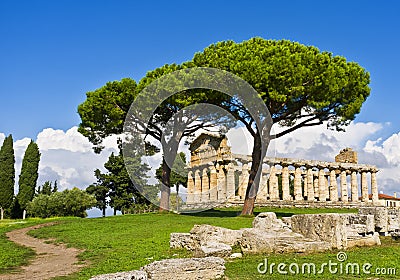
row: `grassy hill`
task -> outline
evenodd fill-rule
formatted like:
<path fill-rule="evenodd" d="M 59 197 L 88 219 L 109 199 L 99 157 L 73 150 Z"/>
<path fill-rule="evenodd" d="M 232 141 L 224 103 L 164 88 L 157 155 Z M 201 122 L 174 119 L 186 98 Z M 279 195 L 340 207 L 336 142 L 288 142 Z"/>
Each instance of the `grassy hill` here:
<path fill-rule="evenodd" d="M 164 214 L 151 214 L 131 215 L 92 219 L 66 218 L 51 219 L 60 222 L 56 225 L 29 232 L 34 236 L 40 238 L 55 238 L 57 242 L 62 242 L 74 247 L 86 250 L 80 256 L 81 260 L 90 264 L 80 272 L 60 279 L 89 279 L 92 275 L 137 269 L 153 261 L 167 258 L 188 257 L 191 253 L 180 250 L 170 250 L 169 245 L 169 233 L 174 232 L 188 232 L 194 225 L 203 223 L 235 229 L 246 227 L 251 227 L 253 217 L 237 217 L 239 209 L 221 209 L 208 211 L 190 215 Z M 324 274 L 308 275 L 300 275 L 260 274 L 256 267 L 268 257 L 268 264 L 284 262 L 288 265 L 293 262 L 301 264 L 307 262 L 314 262 L 318 268 L 324 262 L 337 261 L 336 257 L 337 251 L 323 253 L 306 255 L 301 254 L 267 255 L 256 255 L 228 261 L 226 265 L 226 275 L 231 279 L 296 279 L 300 278 L 337 279 L 354 279 L 353 275 L 349 277 L 343 274 L 330 274 L 327 268 Z M 382 246 L 369 248 L 358 248 L 347 251 L 348 261 L 361 263 L 370 262 L 374 268 L 383 268 L 396 267 L 397 276 L 365 275 L 357 276 L 358 279 L 365 279 L 369 277 L 383 279 L 400 279 L 400 242 L 393 241 L 388 237 L 384 237 Z M 17 228 L 45 222 L 50 220 L 30 219 L 24 224 L 7 221 L 0 223 L 0 273 L 4 273 L 12 268 L 24 264 L 34 254 L 31 250 L 17 246 L 5 239 L 5 232 Z M 265 209 L 257 209 L 257 211 L 275 211 L 279 217 L 303 213 L 338 212 L 338 210 L 326 209 Z M 340 209 L 341 213 L 355 210 Z"/>

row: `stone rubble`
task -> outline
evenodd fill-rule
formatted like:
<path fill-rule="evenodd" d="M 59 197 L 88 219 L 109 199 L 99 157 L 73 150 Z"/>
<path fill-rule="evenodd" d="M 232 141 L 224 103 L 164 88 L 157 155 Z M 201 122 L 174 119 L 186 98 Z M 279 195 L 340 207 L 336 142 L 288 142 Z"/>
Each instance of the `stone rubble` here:
<path fill-rule="evenodd" d="M 221 279 L 224 275 L 225 267 L 225 263 L 224 259 L 216 257 L 207 257 L 205 258 L 195 258 L 173 259 L 169 259 L 153 262 L 143 267 L 139 270 L 100 275 L 93 277 L 89 280 L 208 280 Z"/>
<path fill-rule="evenodd" d="M 260 213 L 254 220 L 251 228 L 234 230 L 208 225 L 195 225 L 189 234 L 171 233 L 171 248 L 183 248 L 195 252 L 195 256 L 203 257 L 210 256 L 229 257 L 232 253 L 232 246 L 239 245 L 243 254 L 296 252 L 303 253 L 318 252 L 333 249 L 347 249 L 352 247 L 381 245 L 379 235 L 387 235 L 400 229 L 400 211 L 377 206 L 379 207 L 361 207 L 358 214 L 339 214 L 335 213 L 321 214 L 311 214 L 295 215 L 278 219 L 275 213 L 271 212 Z M 397 237 L 396 233 L 391 236 Z"/>

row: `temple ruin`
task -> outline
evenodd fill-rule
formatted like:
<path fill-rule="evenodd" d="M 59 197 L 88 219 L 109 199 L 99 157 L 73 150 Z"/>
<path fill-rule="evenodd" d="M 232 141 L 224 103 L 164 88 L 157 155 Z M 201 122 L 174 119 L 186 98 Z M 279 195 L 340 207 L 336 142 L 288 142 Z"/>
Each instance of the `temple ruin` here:
<path fill-rule="evenodd" d="M 346 148 L 337 155 L 334 162 L 329 162 L 314 160 L 266 157 L 263 162 L 263 169 L 256 203 L 260 205 L 294 205 L 307 207 L 311 205 L 316 207 L 321 206 L 343 207 L 345 205 L 349 207 L 357 207 L 361 205 L 378 205 L 378 189 L 376 175 L 378 171 L 376 166 L 358 163 L 357 153 L 350 148 Z M 248 182 L 249 174 L 249 165 L 251 165 L 251 155 L 233 154 L 226 137 L 207 134 L 202 134 L 190 144 L 191 157 L 188 175 L 187 194 L 186 205 L 192 207 L 201 207 L 206 205 L 239 204 L 243 203 Z"/>

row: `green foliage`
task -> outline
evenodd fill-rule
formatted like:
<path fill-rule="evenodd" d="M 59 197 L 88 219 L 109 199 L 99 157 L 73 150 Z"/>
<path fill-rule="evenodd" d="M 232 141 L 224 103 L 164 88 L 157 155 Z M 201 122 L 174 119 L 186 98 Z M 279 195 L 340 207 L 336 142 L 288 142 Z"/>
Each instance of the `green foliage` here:
<path fill-rule="evenodd" d="M 108 204 L 107 200 L 109 192 L 109 188 L 106 186 L 97 184 L 93 184 L 86 188 L 86 192 L 94 196 L 96 200 L 96 205 L 94 206 L 102 211 L 102 214 L 104 218 L 105 216 L 105 212 Z M 95 173 L 99 174 L 101 170 L 97 169 Z"/>
<path fill-rule="evenodd" d="M 96 206 L 98 208 L 105 214 L 105 209 L 109 204 L 114 210 L 114 214 L 118 210 L 128 214 L 130 208 L 135 204 L 146 204 L 146 205 L 150 204 L 149 200 L 144 197 L 156 199 L 158 191 L 155 187 L 147 185 L 149 166 L 145 163 L 142 163 L 140 158 L 135 151 L 135 147 L 131 145 L 131 157 L 124 157 L 122 153 L 121 143 L 119 146 L 120 150 L 118 155 L 112 153 L 104 166 L 108 172 L 104 174 L 98 169 L 94 171 L 97 179 L 97 182 L 86 189 L 87 192 L 94 195 L 97 201 Z"/>
<path fill-rule="evenodd" d="M 58 180 L 54 181 L 54 186 L 52 192 L 53 193 L 59 192 L 58 191 L 58 185 L 57 181 Z"/>
<path fill-rule="evenodd" d="M 129 209 L 132 204 L 135 203 L 141 204 L 146 202 L 146 200 L 134 185 L 125 167 L 124 159 L 121 152 L 117 157 L 112 153 L 104 166 L 110 172 L 105 177 L 105 182 L 110 188 L 110 206 L 117 210 L 124 212 L 124 210 Z M 146 172 L 148 171 L 148 166 L 141 163 L 140 158 L 131 158 L 129 166 L 130 170 L 136 175 L 135 182 L 137 186 L 142 186 L 146 184 L 145 181 L 147 178 Z"/>
<path fill-rule="evenodd" d="M 30 216 L 44 218 L 59 216 L 67 216 L 84 217 L 88 214 L 85 212 L 96 204 L 96 199 L 91 195 L 77 188 L 74 188 L 70 190 L 65 190 L 62 192 L 57 192 L 50 195 L 41 194 L 34 198 L 27 206 L 27 211 Z"/>
<path fill-rule="evenodd" d="M 39 186 L 39 189 L 38 194 L 49 195 L 51 195 L 52 191 L 52 185 L 51 181 L 47 181 L 42 185 L 41 189 Z"/>
<path fill-rule="evenodd" d="M 54 187 L 53 184 L 51 181 L 46 181 L 43 185 L 38 187 L 36 194 L 39 195 L 39 194 L 50 195 L 53 193 L 54 193 L 58 192 L 58 188 L 57 181 L 54 181 Z"/>
<path fill-rule="evenodd" d="M 10 215 L 11 219 L 18 219 L 22 218 L 23 214 L 23 210 L 20 205 L 18 199 L 14 198 L 12 205 L 11 204 Z"/>
<path fill-rule="evenodd" d="M 21 209 L 26 209 L 27 204 L 32 200 L 35 194 L 36 187 L 38 176 L 38 169 L 40 158 L 39 148 L 36 143 L 31 140 L 31 141 L 26 150 L 24 156 L 22 163 L 21 172 L 19 179 L 19 191 L 16 198 L 17 198 L 20 205 Z"/>
<path fill-rule="evenodd" d="M 323 121 L 329 121 L 328 125 L 339 130 L 358 114 L 363 103 L 369 95 L 370 89 L 368 85 L 370 81 L 369 73 L 356 63 L 346 61 L 345 57 L 335 56 L 328 52 L 322 52 L 315 47 L 303 45 L 299 43 L 286 40 L 267 40 L 260 38 L 254 38 L 238 43 L 227 41 L 212 44 L 203 51 L 195 54 L 191 66 L 204 67 L 212 67 L 222 69 L 237 75 L 253 86 L 264 101 L 271 114 L 273 122 L 293 128 L 286 133 L 303 126 L 319 124 Z M 300 119 L 308 121 L 301 124 L 297 123 Z M 280 133 L 277 137 L 284 134 Z"/>
<path fill-rule="evenodd" d="M 8 135 L 5 139 L 0 150 L 0 208 L 2 208 L 7 212 L 9 212 L 11 206 L 13 201 L 14 194 L 15 172 L 15 166 L 14 168 L 15 161 L 13 145 L 13 140 L 12 135 Z"/>
<path fill-rule="evenodd" d="M 87 98 L 83 103 L 78 106 L 78 112 L 81 118 L 81 122 L 78 129 L 79 132 L 86 137 L 95 145 L 95 151 L 100 152 L 103 147 L 101 144 L 104 138 L 109 135 L 121 133 L 126 115 L 133 100 L 136 95 L 136 82 L 129 78 L 125 78 L 120 81 L 109 82 L 104 86 L 94 91 L 86 93 Z"/>

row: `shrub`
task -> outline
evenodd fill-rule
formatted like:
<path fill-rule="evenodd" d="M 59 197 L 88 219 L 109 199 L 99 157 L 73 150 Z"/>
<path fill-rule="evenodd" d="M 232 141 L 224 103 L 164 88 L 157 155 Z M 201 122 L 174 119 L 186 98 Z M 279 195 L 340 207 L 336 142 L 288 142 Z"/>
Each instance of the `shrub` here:
<path fill-rule="evenodd" d="M 70 190 L 65 190 L 62 192 L 56 192 L 49 195 L 41 194 L 37 196 L 29 203 L 27 207 L 27 211 L 30 216 L 37 217 L 45 218 L 57 216 L 67 216 L 86 217 L 86 210 L 96 205 L 96 199 L 91 195 L 77 188 L 74 188 Z"/>

